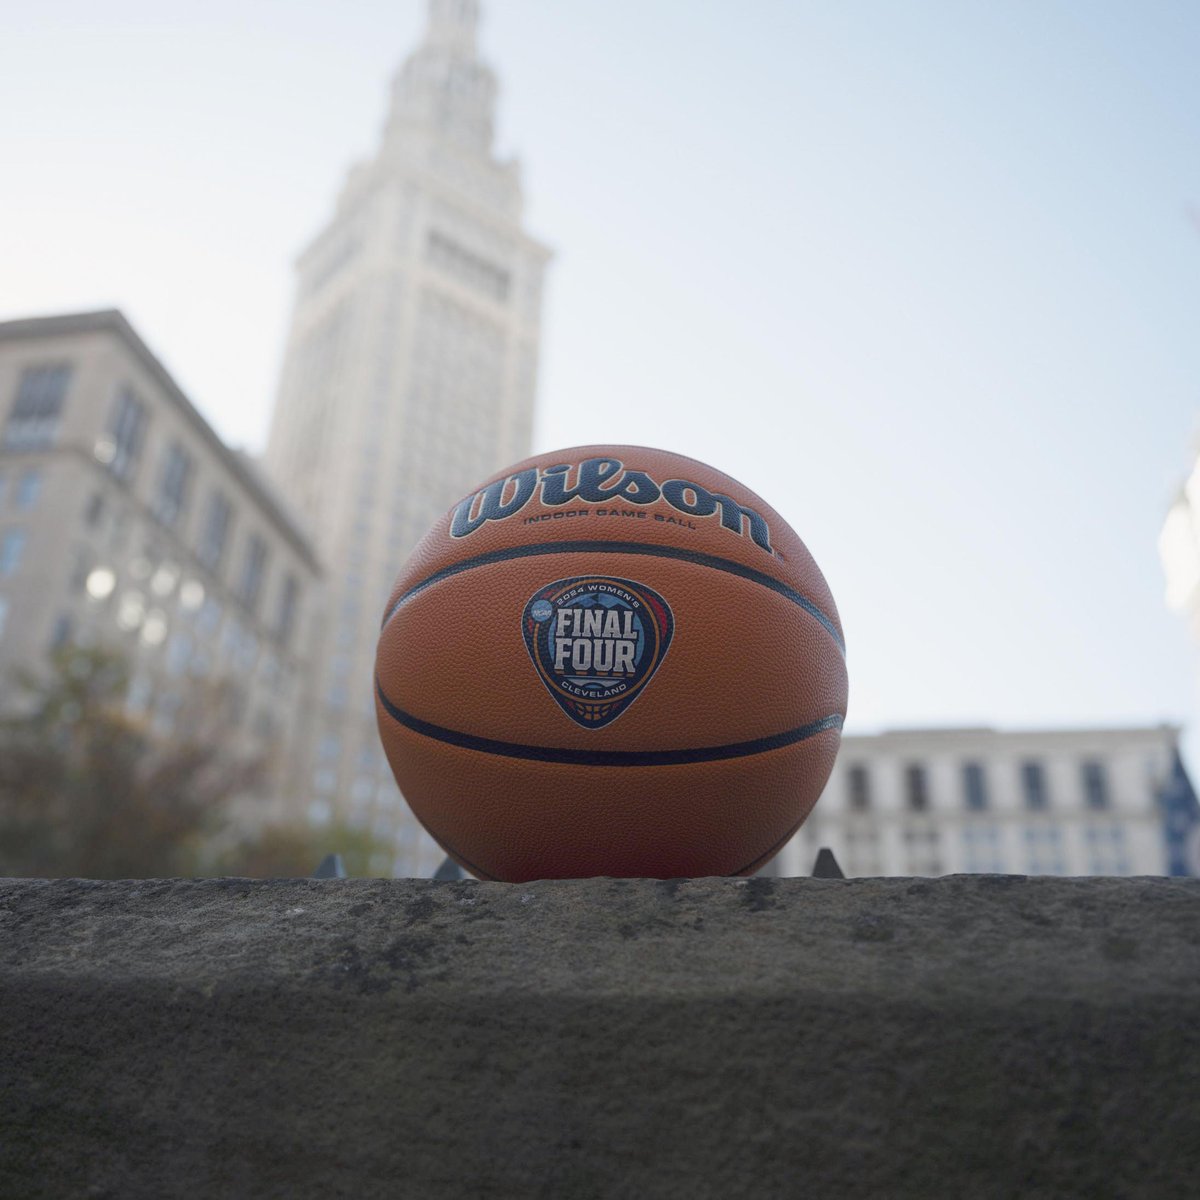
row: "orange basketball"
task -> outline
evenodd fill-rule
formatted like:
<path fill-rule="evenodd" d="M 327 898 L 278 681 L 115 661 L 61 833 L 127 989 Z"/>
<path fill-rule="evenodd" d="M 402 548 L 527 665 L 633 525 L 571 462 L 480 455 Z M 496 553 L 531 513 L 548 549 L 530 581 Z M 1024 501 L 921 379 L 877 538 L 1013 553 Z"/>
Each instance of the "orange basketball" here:
<path fill-rule="evenodd" d="M 387 603 L 377 653 L 376 704 L 382 742 L 401 790 L 422 824 L 451 857 L 479 878 L 510 881 L 563 877 L 744 875 L 763 866 L 797 830 L 820 794 L 836 757 L 848 697 L 843 637 L 832 595 L 811 554 L 779 515 L 739 482 L 695 460 L 660 450 L 626 446 L 591 446 L 538 455 L 494 477 L 454 507 L 421 541 L 403 568 Z"/>

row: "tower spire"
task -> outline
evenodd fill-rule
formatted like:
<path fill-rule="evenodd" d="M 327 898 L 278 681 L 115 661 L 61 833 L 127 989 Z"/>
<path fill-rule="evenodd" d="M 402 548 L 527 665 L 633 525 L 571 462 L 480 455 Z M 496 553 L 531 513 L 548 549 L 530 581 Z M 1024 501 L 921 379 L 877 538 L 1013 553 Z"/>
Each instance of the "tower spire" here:
<path fill-rule="evenodd" d="M 429 0 L 427 29 L 423 43 L 405 62 L 393 80 L 391 108 L 385 132 L 385 141 L 406 140 L 424 135 L 458 144 L 459 148 L 488 155 L 492 146 L 497 85 L 494 73 L 477 56 L 477 34 L 480 12 L 479 0 Z"/>
<path fill-rule="evenodd" d="M 476 55 L 476 42 L 480 11 L 479 0 L 429 0 L 426 44 L 454 50 L 472 57 Z"/>

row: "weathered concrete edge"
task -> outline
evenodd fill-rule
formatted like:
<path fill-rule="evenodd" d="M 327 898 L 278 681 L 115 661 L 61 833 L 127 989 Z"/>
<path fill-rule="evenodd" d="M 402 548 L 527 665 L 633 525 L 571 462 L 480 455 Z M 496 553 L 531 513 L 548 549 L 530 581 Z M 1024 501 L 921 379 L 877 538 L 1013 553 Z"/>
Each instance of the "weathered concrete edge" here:
<path fill-rule="evenodd" d="M 846 1193 L 902 1198 L 953 1195 L 1005 1198 L 1184 1195 L 1200 1164 L 1200 885 L 1195 881 L 957 877 L 939 880 L 593 880 L 525 885 L 364 881 L 0 882 L 0 1195 L 104 1200 L 209 1196 L 298 1197 L 685 1197 Z"/>
<path fill-rule="evenodd" d="M 340 964 L 369 972 L 377 983 L 397 973 L 388 962 L 403 959 L 405 977 L 429 988 L 474 986 L 496 993 L 513 990 L 679 995 L 754 990 L 794 994 L 822 990 L 928 1001 L 934 980 L 940 994 L 1006 1003 L 1039 995 L 1132 1000 L 1152 994 L 1192 994 L 1200 977 L 1200 880 L 953 876 L 940 879 L 794 880 L 750 879 L 544 881 L 522 885 L 404 880 L 152 880 L 115 882 L 0 880 L 0 985 L 55 976 L 184 984 L 194 974 L 225 982 L 320 987 L 336 982 Z"/>

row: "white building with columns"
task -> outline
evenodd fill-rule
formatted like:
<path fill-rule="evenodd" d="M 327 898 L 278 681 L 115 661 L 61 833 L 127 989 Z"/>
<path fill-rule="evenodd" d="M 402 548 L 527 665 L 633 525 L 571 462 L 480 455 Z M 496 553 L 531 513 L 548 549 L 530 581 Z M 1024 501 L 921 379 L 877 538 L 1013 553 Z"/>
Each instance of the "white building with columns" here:
<path fill-rule="evenodd" d="M 312 701 L 317 723 L 307 775 L 310 817 L 318 823 L 335 815 L 394 843 L 396 874 L 425 874 L 442 857 L 403 805 L 379 746 L 372 697 L 374 653 L 382 609 L 397 570 L 416 541 L 442 512 L 490 472 L 529 454 L 538 364 L 543 277 L 551 252 L 524 230 L 519 168 L 493 151 L 496 75 L 477 57 L 478 0 L 430 0 L 425 38 L 393 79 L 389 109 L 377 153 L 349 171 L 332 217 L 298 258 L 294 308 L 265 461 L 266 470 L 313 534 L 328 579 Z"/>
<path fill-rule="evenodd" d="M 765 873 L 787 876 L 810 875 L 819 847 L 829 846 L 847 877 L 886 875 L 940 875 L 963 872 L 1058 875 L 1171 874 L 1167 793 L 1177 781 L 1179 728 L 1166 725 L 1130 728 L 1004 731 L 982 728 L 912 730 L 845 737 L 834 771 L 812 815 Z"/>

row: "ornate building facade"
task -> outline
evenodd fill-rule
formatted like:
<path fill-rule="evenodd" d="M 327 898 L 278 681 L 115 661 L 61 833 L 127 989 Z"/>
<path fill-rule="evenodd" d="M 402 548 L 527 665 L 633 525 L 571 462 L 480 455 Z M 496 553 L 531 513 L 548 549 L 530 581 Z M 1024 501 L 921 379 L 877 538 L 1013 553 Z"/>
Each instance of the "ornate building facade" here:
<path fill-rule="evenodd" d="M 294 308 L 265 461 L 267 471 L 311 530 L 328 576 L 312 703 L 316 724 L 306 785 L 313 821 L 337 817 L 369 829 L 397 847 L 393 869 L 400 874 L 426 874 L 441 856 L 404 807 L 380 749 L 373 707 L 373 663 L 381 610 L 401 562 L 432 522 L 489 472 L 529 454 L 536 385 L 543 281 L 550 251 L 524 231 L 519 167 L 494 152 L 495 74 L 477 57 L 478 0 L 430 0 L 426 38 L 393 78 L 389 111 L 376 155 L 350 170 L 330 221 L 298 258 Z"/>

